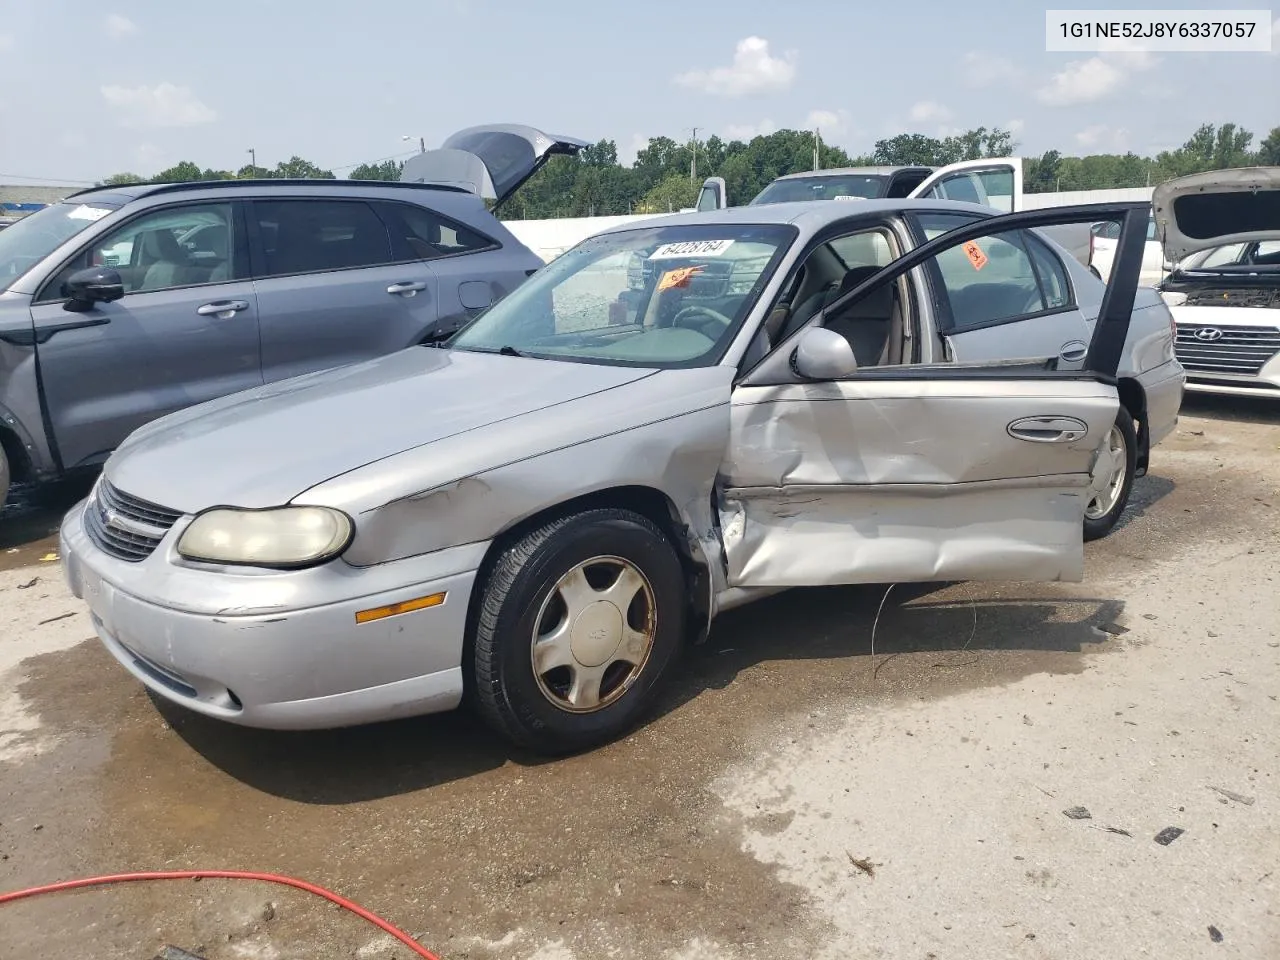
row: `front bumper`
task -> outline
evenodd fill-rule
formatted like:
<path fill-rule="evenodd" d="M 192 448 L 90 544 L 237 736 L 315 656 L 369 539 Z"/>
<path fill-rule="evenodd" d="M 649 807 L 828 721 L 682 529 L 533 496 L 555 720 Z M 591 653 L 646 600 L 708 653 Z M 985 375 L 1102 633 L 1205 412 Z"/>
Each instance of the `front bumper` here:
<path fill-rule="evenodd" d="M 95 629 L 108 651 L 136 678 L 160 696 L 205 715 L 248 726 L 279 729 L 313 729 L 353 725 L 454 709 L 463 694 L 461 661 L 468 605 L 483 544 L 366 568 L 331 562 L 329 575 L 321 578 L 316 570 L 231 572 L 175 566 L 171 545 L 138 564 L 119 560 L 100 551 L 84 533 L 81 503 L 64 518 L 59 540 L 71 591 L 89 605 Z M 438 593 L 447 595 L 438 606 L 358 624 L 355 613 Z M 253 608 L 202 609 L 191 601 L 203 582 L 206 594 L 253 596 Z M 462 564 L 471 569 L 449 570 Z"/>

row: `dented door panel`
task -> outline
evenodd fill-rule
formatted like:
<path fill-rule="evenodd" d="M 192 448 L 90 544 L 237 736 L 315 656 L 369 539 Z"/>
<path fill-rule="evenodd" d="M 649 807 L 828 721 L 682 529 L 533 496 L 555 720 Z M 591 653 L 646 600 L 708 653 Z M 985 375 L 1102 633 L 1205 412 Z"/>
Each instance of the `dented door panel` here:
<path fill-rule="evenodd" d="M 1046 377 L 1014 378 L 951 367 L 920 378 L 847 380 L 839 382 L 739 387 L 733 395 L 729 452 L 718 487 L 729 586 L 770 587 L 850 583 L 958 580 L 1080 580 L 1083 574 L 1082 517 L 1096 452 L 1117 414 L 1116 389 L 1092 378 Z M 1087 431 L 1027 431 L 1027 417 L 1085 424 Z"/>

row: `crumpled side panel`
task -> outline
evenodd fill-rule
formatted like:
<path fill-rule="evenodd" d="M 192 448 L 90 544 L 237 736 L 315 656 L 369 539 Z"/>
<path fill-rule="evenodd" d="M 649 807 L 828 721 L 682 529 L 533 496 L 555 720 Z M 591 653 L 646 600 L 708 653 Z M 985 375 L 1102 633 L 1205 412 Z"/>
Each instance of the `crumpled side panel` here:
<path fill-rule="evenodd" d="M 860 381 L 738 389 L 731 410 L 730 451 L 720 479 L 720 513 L 730 586 L 769 587 L 870 582 L 965 580 L 1078 580 L 1083 576 L 1082 520 L 1088 480 L 1100 444 L 1116 418 L 1115 388 L 1085 380 L 940 380 Z M 1083 439 L 1064 443 L 1037 443 L 1010 436 L 1008 425 L 1024 417 L 1072 417 L 1088 426 Z"/>

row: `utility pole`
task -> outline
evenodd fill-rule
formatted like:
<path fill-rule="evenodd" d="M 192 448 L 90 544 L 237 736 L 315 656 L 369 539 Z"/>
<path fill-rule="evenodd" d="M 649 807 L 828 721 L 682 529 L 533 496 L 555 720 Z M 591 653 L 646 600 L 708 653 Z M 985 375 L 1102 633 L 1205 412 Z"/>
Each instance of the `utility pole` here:
<path fill-rule="evenodd" d="M 696 169 L 697 151 L 697 133 L 699 128 L 692 126 L 692 150 L 691 173 L 691 184 L 696 184 L 697 173 Z"/>
<path fill-rule="evenodd" d="M 256 173 L 257 168 L 256 161 L 256 152 L 254 148 L 248 148 L 247 152 L 251 158 L 251 166 L 252 170 Z"/>
<path fill-rule="evenodd" d="M 817 172 L 820 168 L 820 128 L 815 126 L 814 137 L 813 170 Z"/>

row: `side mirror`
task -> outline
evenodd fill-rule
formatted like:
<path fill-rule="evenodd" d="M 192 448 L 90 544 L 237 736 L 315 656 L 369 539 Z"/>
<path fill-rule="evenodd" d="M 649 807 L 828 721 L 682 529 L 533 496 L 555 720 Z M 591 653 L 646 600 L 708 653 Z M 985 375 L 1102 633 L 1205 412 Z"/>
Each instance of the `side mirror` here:
<path fill-rule="evenodd" d="M 858 366 L 851 345 L 844 337 L 830 330 L 819 327 L 811 327 L 801 334 L 792 362 L 796 373 L 809 380 L 826 381 L 844 378 L 856 372 Z"/>
<path fill-rule="evenodd" d="M 117 301 L 125 295 L 123 280 L 117 270 L 107 267 L 92 267 L 74 272 L 63 284 L 61 292 L 67 299 L 64 309 L 73 312 L 84 312 L 92 308 L 95 303 Z"/>

